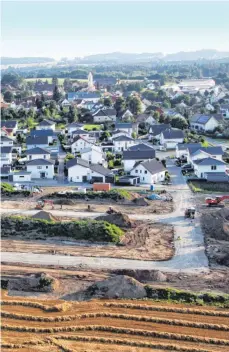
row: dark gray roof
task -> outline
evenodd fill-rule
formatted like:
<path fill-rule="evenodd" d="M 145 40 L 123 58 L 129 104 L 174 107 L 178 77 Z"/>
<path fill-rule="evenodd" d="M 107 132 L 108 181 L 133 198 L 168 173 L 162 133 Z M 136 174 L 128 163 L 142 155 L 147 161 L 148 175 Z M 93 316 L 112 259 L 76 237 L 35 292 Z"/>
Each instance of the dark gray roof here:
<path fill-rule="evenodd" d="M 152 132 L 149 132 L 155 136 L 159 135 L 161 132 L 166 130 L 166 129 L 170 128 L 170 124 L 161 124 L 157 125 L 154 125 L 150 126 L 150 131 Z"/>
<path fill-rule="evenodd" d="M 191 122 L 193 123 L 197 123 L 203 125 L 204 125 L 214 116 L 210 115 L 196 114 L 198 115 L 193 115 L 190 119 Z"/>
<path fill-rule="evenodd" d="M 76 122 L 74 122 L 70 124 L 69 123 L 67 127 L 70 128 L 68 127 L 72 127 L 79 128 L 81 127 L 85 124 L 80 124 Z"/>
<path fill-rule="evenodd" d="M 88 161 L 84 160 L 80 158 L 76 158 L 74 159 L 70 159 L 68 162 L 67 160 L 66 167 L 68 169 L 74 166 L 79 165 L 84 167 L 89 168 L 89 164 Z"/>
<path fill-rule="evenodd" d="M 27 155 L 42 154 L 42 155 L 46 154 L 50 154 L 50 152 L 44 149 L 39 147 L 36 147 L 25 151 L 26 156 Z"/>
<path fill-rule="evenodd" d="M 115 115 L 116 117 L 116 110 L 113 108 L 107 108 L 109 109 L 105 109 L 104 112 L 107 114 L 105 115 L 111 116 Z"/>
<path fill-rule="evenodd" d="M 110 174 L 111 172 L 110 170 L 101 165 L 97 164 L 91 164 L 90 167 L 91 170 L 100 174 L 104 176 L 106 176 Z"/>
<path fill-rule="evenodd" d="M 139 144 L 131 146 L 128 150 L 134 151 L 138 151 L 140 150 L 142 151 L 151 150 L 153 149 L 154 151 L 153 145 L 152 147 L 143 143 L 139 143 Z"/>
<path fill-rule="evenodd" d="M 47 119 L 44 120 L 39 123 L 39 126 L 50 126 L 56 123 L 49 120 L 45 120 Z"/>
<path fill-rule="evenodd" d="M 0 152 L 5 154 L 10 153 L 11 153 L 12 149 L 12 147 L 10 146 L 1 146 L 0 148 Z"/>
<path fill-rule="evenodd" d="M 3 127 L 11 129 L 15 128 L 17 124 L 17 121 L 15 120 L 1 120 L 0 122 L 0 126 Z"/>
<path fill-rule="evenodd" d="M 155 158 L 155 150 L 153 149 L 149 150 L 143 150 L 139 151 L 135 150 L 135 151 L 130 150 L 126 151 L 123 151 L 123 160 L 144 160 L 151 159 Z"/>
<path fill-rule="evenodd" d="M 26 163 L 28 166 L 33 165 L 52 165 L 54 164 L 50 161 L 46 159 L 35 159 L 30 161 L 29 161 Z"/>
<path fill-rule="evenodd" d="M 114 131 L 113 130 L 112 135 L 113 135 L 121 133 L 128 134 L 128 132 L 127 131 L 123 131 L 118 129 Z"/>
<path fill-rule="evenodd" d="M 134 139 L 128 136 L 122 135 L 124 136 L 119 136 L 115 138 L 113 138 L 113 140 L 114 142 L 119 141 L 134 141 Z"/>
<path fill-rule="evenodd" d="M 101 110 L 97 111 L 94 115 L 93 113 L 93 116 L 108 116 L 105 111 L 100 109 Z"/>
<path fill-rule="evenodd" d="M 4 174 L 8 175 L 11 171 L 11 166 L 3 166 L 2 168 L 1 166 L 0 173 L 0 174 Z"/>
<path fill-rule="evenodd" d="M 188 147 L 189 153 L 191 155 L 197 152 L 198 150 L 203 151 L 209 154 L 214 155 L 222 155 L 224 154 L 223 150 L 221 146 L 205 147 L 199 147 L 198 145 L 196 146 Z"/>
<path fill-rule="evenodd" d="M 229 110 L 229 104 L 221 104 L 220 107 L 222 109 Z"/>
<path fill-rule="evenodd" d="M 35 137 L 46 136 L 54 136 L 54 132 L 51 128 L 50 130 L 31 130 L 30 133 L 31 136 L 37 136 Z"/>
<path fill-rule="evenodd" d="M 193 161 L 196 165 L 202 165 L 200 166 L 209 165 L 225 165 L 226 163 L 220 160 L 213 158 L 209 157 L 209 158 L 198 159 Z"/>
<path fill-rule="evenodd" d="M 156 160 L 157 159 L 153 159 L 153 160 L 142 162 L 141 165 L 152 174 L 155 174 L 166 170 L 166 169 L 161 162 Z"/>
<path fill-rule="evenodd" d="M 172 129 L 168 129 L 162 132 L 163 135 L 165 139 L 171 139 L 171 140 L 179 138 L 184 138 L 184 132 L 182 130 L 178 129 L 174 129 L 170 128 Z"/>
<path fill-rule="evenodd" d="M 132 128 L 132 123 L 126 123 L 116 122 L 115 128 L 118 129 L 127 129 Z"/>
<path fill-rule="evenodd" d="M 201 144 L 199 143 L 178 143 L 177 146 L 178 150 L 185 150 L 189 148 L 195 147 L 195 148 L 197 147 L 201 148 Z"/>
<path fill-rule="evenodd" d="M 75 129 L 77 130 L 72 131 L 72 134 L 79 134 L 77 135 L 85 134 L 89 134 L 89 132 L 85 130 L 79 129 Z"/>
<path fill-rule="evenodd" d="M 48 146 L 48 136 L 44 135 L 45 136 L 28 136 L 26 139 L 26 144 L 29 145 L 37 145 L 42 144 L 40 145 L 47 144 Z"/>
<path fill-rule="evenodd" d="M 7 141 L 12 141 L 13 143 L 13 140 L 12 139 L 5 136 L 1 136 L 1 138 L 0 138 L 2 142 Z"/>

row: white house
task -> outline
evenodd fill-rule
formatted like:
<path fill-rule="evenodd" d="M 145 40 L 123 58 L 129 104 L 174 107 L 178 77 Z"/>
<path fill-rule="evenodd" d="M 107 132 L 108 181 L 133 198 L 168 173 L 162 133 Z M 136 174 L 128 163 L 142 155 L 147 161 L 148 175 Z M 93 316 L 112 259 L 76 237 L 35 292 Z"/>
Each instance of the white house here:
<path fill-rule="evenodd" d="M 224 153 L 221 146 L 207 147 L 200 147 L 197 145 L 198 146 L 194 146 L 188 147 L 187 162 L 192 164 L 193 162 L 193 161 L 204 158 L 210 157 L 221 161 Z"/>
<path fill-rule="evenodd" d="M 112 140 L 118 137 L 123 136 L 129 136 L 128 132 L 126 131 L 120 130 L 116 130 L 112 132 L 112 136 L 109 138 Z"/>
<path fill-rule="evenodd" d="M 216 120 L 214 116 L 210 115 L 195 115 L 190 118 L 190 128 L 196 131 L 213 131 L 219 126 L 219 122 Z"/>
<path fill-rule="evenodd" d="M 212 111 L 212 113 L 215 109 L 213 105 L 209 103 L 208 102 L 205 106 L 205 109 L 209 111 Z"/>
<path fill-rule="evenodd" d="M 46 120 L 41 121 L 36 127 L 37 130 L 53 130 L 54 132 L 55 128 L 55 122 L 51 121 L 44 119 Z"/>
<path fill-rule="evenodd" d="M 72 133 L 72 132 L 78 129 L 84 130 L 82 129 L 84 129 L 83 124 L 80 124 L 76 122 L 72 122 L 74 123 L 68 124 L 67 128 L 67 132 L 70 136 Z"/>
<path fill-rule="evenodd" d="M 123 152 L 123 157 L 124 171 L 127 172 L 131 171 L 136 163 L 151 160 L 155 158 L 155 150 L 151 148 L 147 150 L 128 150 Z"/>
<path fill-rule="evenodd" d="M 90 148 L 93 144 L 86 139 L 79 136 L 78 135 L 75 139 L 74 137 L 73 143 L 71 145 L 71 150 L 72 154 L 74 154 L 78 152 L 82 152 L 80 151 L 86 148 Z"/>
<path fill-rule="evenodd" d="M 103 153 L 101 148 L 99 146 L 95 146 L 93 145 L 89 148 L 88 148 L 81 150 L 81 158 L 89 162 L 89 164 L 97 164 L 104 165 L 105 167 L 106 162 L 104 153 Z"/>
<path fill-rule="evenodd" d="M 149 137 L 150 140 L 154 139 L 159 141 L 160 140 L 161 132 L 162 132 L 171 127 L 170 124 L 156 124 L 154 125 L 153 125 L 149 127 L 149 131 L 148 131 L 150 136 Z"/>
<path fill-rule="evenodd" d="M 10 173 L 9 176 L 9 181 L 17 183 L 20 182 L 31 182 L 31 172 L 26 171 L 22 170 L 22 171 Z"/>
<path fill-rule="evenodd" d="M 31 178 L 36 179 L 42 178 L 49 179 L 53 179 L 54 175 L 54 166 L 52 162 L 48 160 L 40 159 L 35 159 L 28 162 L 27 163 L 26 167 L 28 172 L 31 172 Z"/>
<path fill-rule="evenodd" d="M 221 104 L 220 108 L 220 112 L 221 112 L 224 118 L 229 118 L 229 104 Z"/>
<path fill-rule="evenodd" d="M 208 173 L 225 173 L 228 167 L 226 163 L 224 161 L 216 159 L 211 157 L 207 157 L 207 158 L 200 159 L 196 159 L 193 163 L 194 171 L 195 175 L 199 178 L 206 178 L 205 174 Z"/>
<path fill-rule="evenodd" d="M 1 129 L 5 130 L 6 131 L 8 136 L 12 136 L 12 137 L 16 135 L 16 131 L 18 130 L 18 121 L 14 120 L 1 120 L 0 123 Z"/>
<path fill-rule="evenodd" d="M 66 99 L 64 99 L 61 104 L 62 107 L 70 107 L 71 105 L 71 103 Z"/>
<path fill-rule="evenodd" d="M 88 139 L 89 133 L 88 131 L 81 129 L 77 129 L 73 131 L 72 131 L 69 137 L 72 139 L 70 140 L 72 140 L 77 137 L 79 136 L 85 139 Z"/>
<path fill-rule="evenodd" d="M 91 164 L 90 167 L 89 181 L 100 182 L 105 183 L 106 181 L 106 177 L 110 175 L 111 173 L 111 171 L 103 166 L 98 164 Z"/>
<path fill-rule="evenodd" d="M 132 123 L 124 123 L 116 122 L 115 128 L 118 130 L 122 131 L 127 132 L 129 136 L 131 136 L 133 132 L 133 127 Z"/>
<path fill-rule="evenodd" d="M 93 121 L 96 123 L 111 122 L 115 122 L 116 120 L 116 110 L 112 108 L 109 108 L 105 109 L 100 109 L 93 114 Z"/>
<path fill-rule="evenodd" d="M 119 117 L 121 120 L 125 119 L 129 119 L 133 117 L 133 115 L 129 109 L 127 109 L 121 113 Z"/>
<path fill-rule="evenodd" d="M 131 177 L 132 176 L 139 176 L 140 178 L 140 183 L 147 184 L 151 184 L 156 183 L 162 181 L 164 181 L 165 177 L 166 170 L 162 163 L 156 160 L 157 159 L 153 159 L 148 161 L 137 163 L 130 172 Z"/>
<path fill-rule="evenodd" d="M 88 178 L 90 178 L 90 173 L 89 162 L 80 158 L 75 158 L 77 159 L 73 159 L 69 160 L 66 164 L 66 168 L 68 169 L 68 181 L 71 182 L 87 182 Z"/>
<path fill-rule="evenodd" d="M 0 165 L 1 167 L 5 165 L 11 165 L 12 161 L 12 147 L 8 146 L 6 147 L 2 147 L 1 145 L 0 151 L 1 155 L 0 153 Z"/>
<path fill-rule="evenodd" d="M 164 146 L 167 149 L 175 149 L 177 144 L 179 143 L 183 143 L 184 139 L 184 133 L 182 130 L 178 129 L 173 129 L 171 128 L 161 132 L 160 139 L 160 144 Z"/>
<path fill-rule="evenodd" d="M 130 147 L 136 144 L 135 140 L 132 138 L 128 136 L 120 136 L 113 139 L 114 149 L 115 152 L 121 152 L 128 149 Z"/>
<path fill-rule="evenodd" d="M 189 148 L 193 147 L 196 148 L 198 147 L 201 148 L 201 144 L 199 143 L 180 143 L 182 144 L 177 144 L 176 147 L 176 158 L 186 157 L 187 159 L 187 157 L 189 153 L 188 147 Z"/>
<path fill-rule="evenodd" d="M 27 154 L 27 158 L 28 162 L 29 160 L 40 159 L 44 159 L 49 160 L 50 158 L 50 152 L 42 148 L 38 147 L 30 149 L 29 149 L 25 151 L 26 156 Z"/>
<path fill-rule="evenodd" d="M 13 147 L 13 141 L 14 143 L 13 139 L 10 138 L 6 136 L 1 136 L 0 141 L 0 145 L 3 147 Z"/>

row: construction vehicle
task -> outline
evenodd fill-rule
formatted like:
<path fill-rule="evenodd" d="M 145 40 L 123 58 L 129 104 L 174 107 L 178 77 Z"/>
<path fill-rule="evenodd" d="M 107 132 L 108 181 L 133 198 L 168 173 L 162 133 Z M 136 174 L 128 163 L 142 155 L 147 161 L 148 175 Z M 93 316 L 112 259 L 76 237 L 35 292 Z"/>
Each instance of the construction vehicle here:
<path fill-rule="evenodd" d="M 113 214 L 117 212 L 111 207 L 108 207 L 110 208 L 105 212 L 108 214 Z"/>
<path fill-rule="evenodd" d="M 189 218 L 194 219 L 195 215 L 195 208 L 187 208 L 185 211 L 185 215 L 184 213 L 185 218 Z"/>
<path fill-rule="evenodd" d="M 37 209 L 42 210 L 45 206 L 46 205 L 48 204 L 51 205 L 52 209 L 54 209 L 54 205 L 53 201 L 49 200 L 41 200 L 37 201 L 37 203 L 35 209 Z"/>
<path fill-rule="evenodd" d="M 214 198 L 209 197 L 205 198 L 205 201 L 207 205 L 207 206 L 211 207 L 209 206 L 217 206 L 223 201 L 226 199 L 229 199 L 229 195 L 224 195 L 222 196 L 218 196 Z M 222 206 L 224 206 L 223 204 Z"/>

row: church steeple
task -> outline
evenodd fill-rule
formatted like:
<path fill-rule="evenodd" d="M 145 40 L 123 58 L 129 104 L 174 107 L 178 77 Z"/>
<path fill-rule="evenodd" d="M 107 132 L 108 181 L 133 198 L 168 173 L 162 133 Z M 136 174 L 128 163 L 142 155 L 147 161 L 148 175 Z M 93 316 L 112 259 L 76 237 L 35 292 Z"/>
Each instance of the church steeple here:
<path fill-rule="evenodd" d="M 92 72 L 89 72 L 88 77 L 88 89 L 94 89 L 94 85 Z"/>

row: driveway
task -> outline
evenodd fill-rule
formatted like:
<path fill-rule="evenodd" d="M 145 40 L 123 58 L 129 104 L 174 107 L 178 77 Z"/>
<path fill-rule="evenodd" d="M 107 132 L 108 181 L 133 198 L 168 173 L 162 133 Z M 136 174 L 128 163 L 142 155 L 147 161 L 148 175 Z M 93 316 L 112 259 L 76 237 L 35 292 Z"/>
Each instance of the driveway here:
<path fill-rule="evenodd" d="M 7 262 L 47 265 L 55 265 L 76 266 L 80 264 L 89 268 L 104 269 L 146 269 L 151 270 L 155 269 L 167 272 L 185 272 L 208 271 L 208 261 L 205 252 L 204 241 L 200 226 L 199 217 L 198 213 L 195 220 L 184 219 L 184 212 L 187 207 L 195 206 L 194 198 L 183 177 L 180 172 L 180 168 L 176 167 L 171 159 L 167 164 L 168 170 L 172 176 L 173 186 L 168 187 L 174 199 L 175 211 L 169 214 L 129 215 L 132 218 L 143 220 L 147 219 L 174 225 L 175 235 L 175 255 L 171 260 L 158 262 L 152 261 L 131 260 L 112 258 L 74 257 L 57 255 L 25 253 L 7 252 L 2 252 L 2 261 Z M 100 213 L 93 214 L 84 212 L 65 211 L 64 216 L 81 217 L 95 217 L 100 215 Z M 18 210 L 8 209 L 2 209 L 2 213 L 18 213 Z M 49 211 L 54 215 L 59 216 L 63 215 L 63 211 L 54 210 Z M 20 214 L 29 215 L 33 215 L 37 211 L 21 211 Z"/>

